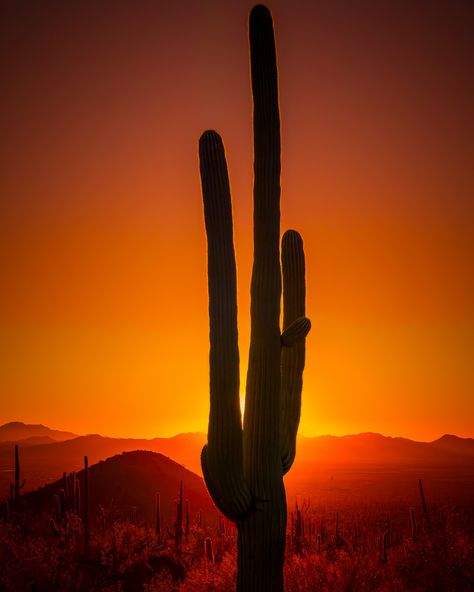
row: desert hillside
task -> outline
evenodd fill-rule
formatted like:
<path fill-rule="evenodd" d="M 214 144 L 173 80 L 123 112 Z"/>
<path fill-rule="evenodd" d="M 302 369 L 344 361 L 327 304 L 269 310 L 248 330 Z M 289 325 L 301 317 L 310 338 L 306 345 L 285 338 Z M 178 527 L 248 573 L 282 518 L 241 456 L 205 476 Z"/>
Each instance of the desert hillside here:
<path fill-rule="evenodd" d="M 183 482 L 184 499 L 189 499 L 192 520 L 199 510 L 207 517 L 213 517 L 217 513 L 208 494 L 202 478 L 163 455 L 147 451 L 133 451 L 116 455 L 89 467 L 90 509 L 96 517 L 101 506 L 108 514 L 150 525 L 154 522 L 156 493 L 159 492 L 161 497 L 161 512 L 164 523 L 171 523 L 175 516 L 175 502 L 179 493 L 180 481 Z M 25 495 L 26 505 L 36 511 L 54 512 L 54 496 L 64 487 L 62 478 Z M 84 485 L 84 470 L 75 473 L 82 492 Z"/>

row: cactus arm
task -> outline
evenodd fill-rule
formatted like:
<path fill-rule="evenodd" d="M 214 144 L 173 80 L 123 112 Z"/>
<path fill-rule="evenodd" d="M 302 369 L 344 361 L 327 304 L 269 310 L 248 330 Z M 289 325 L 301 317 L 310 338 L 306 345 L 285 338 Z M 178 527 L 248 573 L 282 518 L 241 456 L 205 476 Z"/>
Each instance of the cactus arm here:
<path fill-rule="evenodd" d="M 276 487 L 275 481 L 280 465 L 279 449 L 280 397 L 280 323 L 281 275 L 279 250 L 280 232 L 280 126 L 276 54 L 272 18 L 267 8 L 260 5 L 251 10 L 249 26 L 253 104 L 254 158 L 254 257 L 251 284 L 251 338 L 247 376 L 244 424 L 244 472 L 252 490 L 258 498 L 267 498 Z"/>
<path fill-rule="evenodd" d="M 301 406 L 302 376 L 305 363 L 305 338 L 311 327 L 310 321 L 305 316 L 305 262 L 302 237 L 296 231 L 290 230 L 283 235 L 282 242 L 283 300 L 283 326 L 281 360 L 281 423 L 280 446 L 283 475 L 291 468 L 296 454 L 296 437 L 300 418 Z"/>
<path fill-rule="evenodd" d="M 305 317 L 300 317 L 288 326 L 282 333 L 281 338 L 281 342 L 282 346 L 287 347 L 292 347 L 297 344 L 301 341 L 305 339 L 311 328 L 311 323 L 309 319 Z"/>
<path fill-rule="evenodd" d="M 233 239 L 232 217 L 230 189 L 223 143 L 219 135 L 213 131 L 206 131 L 201 137 L 199 145 L 200 166 L 205 222 L 208 246 L 208 273 L 210 336 L 210 410 L 208 430 L 208 443 L 201 456 L 203 472 L 213 500 L 225 515 L 233 519 L 246 513 L 251 503 L 251 496 L 243 477 L 242 442 L 242 425 L 239 392 L 239 360 L 237 318 L 236 269 Z"/>
<path fill-rule="evenodd" d="M 207 454 L 208 449 L 208 445 L 204 445 L 201 454 L 201 465 L 204 478 L 210 495 L 217 508 L 230 520 L 235 521 L 243 518 L 249 511 L 251 504 L 251 500 L 248 488 L 239 481 L 234 488 L 234 492 L 240 493 L 240 500 L 233 500 L 232 508 L 226 500 L 225 491 L 219 486 L 220 480 L 214 480 L 208 468 Z M 231 483 L 229 483 L 227 489 L 231 490 Z"/>

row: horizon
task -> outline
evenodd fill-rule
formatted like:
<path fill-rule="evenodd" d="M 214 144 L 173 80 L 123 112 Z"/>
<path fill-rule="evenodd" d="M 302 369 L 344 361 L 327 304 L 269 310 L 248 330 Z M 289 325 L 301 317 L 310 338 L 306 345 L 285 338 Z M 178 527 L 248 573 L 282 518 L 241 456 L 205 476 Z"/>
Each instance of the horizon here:
<path fill-rule="evenodd" d="M 74 430 L 63 427 L 52 426 L 43 422 L 27 422 L 20 420 L 16 420 L 6 421 L 0 420 L 0 429 L 10 424 L 17 424 L 27 426 L 40 426 L 52 430 L 71 433 L 78 437 L 99 436 L 106 438 L 123 439 L 139 439 L 149 440 L 157 438 L 162 438 L 167 439 L 182 435 L 206 435 L 207 430 L 205 429 L 194 431 L 182 431 L 166 435 L 160 434 L 135 436 L 119 434 L 103 433 L 95 431 L 81 433 Z M 452 436 L 461 439 L 474 439 L 474 435 L 463 435 L 445 432 L 429 440 L 422 440 L 410 436 L 398 434 L 388 434 L 377 431 L 366 431 L 339 434 L 331 433 L 322 433 L 309 435 L 298 432 L 298 437 L 309 439 L 321 437 L 333 437 L 340 438 L 353 436 L 374 435 L 392 439 L 407 439 L 415 442 L 424 443 L 429 443 L 434 442 L 446 436 Z"/>

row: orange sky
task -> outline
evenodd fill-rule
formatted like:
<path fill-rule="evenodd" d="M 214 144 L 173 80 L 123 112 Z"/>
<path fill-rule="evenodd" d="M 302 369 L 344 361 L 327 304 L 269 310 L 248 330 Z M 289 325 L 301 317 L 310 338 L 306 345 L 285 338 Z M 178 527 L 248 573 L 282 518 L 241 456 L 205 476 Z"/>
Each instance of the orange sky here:
<path fill-rule="evenodd" d="M 238 271 L 242 373 L 245 377 L 249 330 L 249 287 L 252 245 L 251 176 L 252 152 L 246 23 L 251 2 L 131 0 L 64 2 L 2 2 L 0 62 L 2 75 L 0 168 L 0 261 L 3 285 L 0 295 L 0 422 L 19 419 L 71 430 L 130 436 L 151 436 L 206 429 L 208 409 L 208 334 L 205 239 L 197 161 L 197 139 L 209 126 L 222 132 L 227 149 L 233 194 Z M 432 440 L 445 432 L 474 437 L 473 288 L 474 222 L 472 28 L 474 22 L 472 0 L 278 1 L 269 3 L 275 19 L 279 57 L 282 122 L 282 228 L 295 227 L 303 234 L 307 256 L 307 307 L 314 326 L 308 339 L 301 434 L 374 432 Z"/>

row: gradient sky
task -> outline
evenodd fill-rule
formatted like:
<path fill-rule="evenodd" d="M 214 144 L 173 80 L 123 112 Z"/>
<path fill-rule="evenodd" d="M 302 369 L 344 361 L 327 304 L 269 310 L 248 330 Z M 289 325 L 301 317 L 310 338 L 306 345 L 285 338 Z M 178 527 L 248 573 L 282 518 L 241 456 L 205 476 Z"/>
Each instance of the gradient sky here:
<path fill-rule="evenodd" d="M 203 129 L 216 128 L 225 140 L 232 185 L 238 272 L 242 374 L 245 378 L 249 333 L 249 287 L 252 251 L 252 168 L 251 101 L 248 70 L 247 17 L 253 2 L 222 0 L 106 0 L 2 0 L 1 23 L 0 267 L 2 276 L 0 299 L 0 422 L 18 419 L 81 432 L 143 437 L 206 429 L 208 410 L 208 340 L 206 252 L 196 144 Z M 274 15 L 279 59 L 282 120 L 282 229 L 296 227 L 304 237 L 307 256 L 307 308 L 314 325 L 308 340 L 300 434 L 375 432 L 429 440 L 448 432 L 474 437 L 474 269 L 473 105 L 474 3 L 470 0 L 276 0 L 268 4 Z"/>

